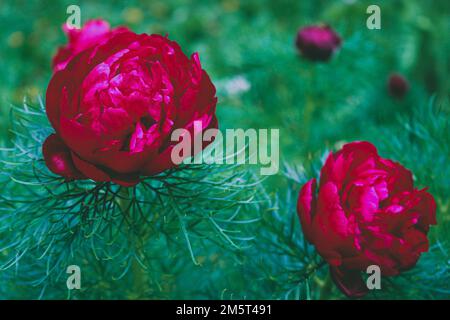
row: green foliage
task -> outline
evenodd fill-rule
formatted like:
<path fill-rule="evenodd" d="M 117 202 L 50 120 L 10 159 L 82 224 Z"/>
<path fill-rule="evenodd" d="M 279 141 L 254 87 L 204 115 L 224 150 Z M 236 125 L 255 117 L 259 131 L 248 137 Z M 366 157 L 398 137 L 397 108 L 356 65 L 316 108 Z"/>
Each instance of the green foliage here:
<path fill-rule="evenodd" d="M 120 297 L 104 290 L 110 283 L 98 282 L 88 277 L 88 284 L 76 297 L 90 297 L 92 289 L 97 297 L 108 298 L 112 297 L 135 298 L 164 297 L 165 292 L 161 288 L 155 292 L 151 278 L 165 259 L 171 261 L 188 257 L 192 260 L 185 263 L 201 264 L 198 254 L 202 252 L 201 247 L 216 246 L 232 252 L 242 250 L 254 239 L 246 230 L 248 225 L 259 220 L 249 209 L 254 203 L 255 192 L 253 186 L 260 184 L 251 174 L 236 166 L 217 166 L 193 165 L 188 168 L 181 166 L 144 180 L 135 188 L 124 188 L 111 183 L 95 183 L 91 181 L 64 182 L 62 178 L 50 174 L 41 158 L 40 149 L 44 139 L 50 131 L 45 122 L 44 106 L 32 107 L 24 102 L 24 107 L 13 109 L 13 131 L 16 138 L 13 148 L 5 150 L 1 179 L 3 189 L 0 236 L 0 270 L 10 278 L 10 282 L 3 286 L 4 292 L 16 292 L 25 289 L 29 298 L 36 298 L 26 285 L 38 288 L 42 298 L 58 298 L 65 291 L 63 279 L 68 265 L 79 264 L 86 274 L 95 275 L 98 267 L 106 281 L 120 281 L 133 269 L 132 281 L 138 286 L 126 286 L 133 291 L 121 293 Z"/>

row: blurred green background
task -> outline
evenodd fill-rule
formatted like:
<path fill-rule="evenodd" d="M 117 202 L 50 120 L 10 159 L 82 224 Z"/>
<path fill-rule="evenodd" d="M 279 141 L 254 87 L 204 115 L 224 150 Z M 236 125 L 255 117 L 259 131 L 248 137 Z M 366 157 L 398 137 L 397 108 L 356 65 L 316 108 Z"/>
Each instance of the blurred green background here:
<path fill-rule="evenodd" d="M 80 5 L 82 23 L 94 18 L 103 18 L 113 26 L 125 25 L 137 33 L 168 34 L 170 39 L 178 41 L 187 55 L 198 52 L 204 69 L 209 73 L 218 90 L 218 115 L 220 128 L 280 128 L 280 161 L 296 165 L 317 162 L 326 150 L 335 148 L 346 141 L 367 139 L 379 147 L 382 156 L 394 158 L 413 170 L 420 186 L 429 186 L 439 205 L 439 227 L 434 228 L 433 238 L 444 242 L 448 240 L 449 208 L 449 130 L 448 123 L 450 2 L 441 0 L 422 1 L 418 0 L 360 1 L 353 0 L 329 1 L 248 0 L 196 1 L 169 0 L 161 1 L 34 1 L 26 0 L 10 1 L 0 0 L 0 145 L 11 145 L 9 111 L 11 105 L 20 105 L 25 97 L 36 105 L 39 97 L 45 97 L 46 87 L 51 76 L 51 59 L 58 47 L 67 42 L 60 26 L 67 20 L 66 7 L 72 4 Z M 279 287 L 270 281 L 246 294 L 246 283 L 265 276 L 243 273 L 232 259 L 209 265 L 215 271 L 208 280 L 216 286 L 207 293 L 195 294 L 190 282 L 180 285 L 168 275 L 168 286 L 160 297 L 195 298 L 220 298 L 223 290 L 236 293 L 235 297 L 262 298 L 277 298 Z M 327 63 L 316 64 L 300 58 L 294 45 L 296 33 L 301 26 L 326 22 L 339 33 L 343 41 L 342 49 Z M 386 88 L 387 77 L 393 72 L 399 72 L 409 80 L 411 87 L 404 99 L 392 99 Z M 371 3 L 381 6 L 381 30 L 366 29 L 366 9 Z M 275 193 L 284 187 L 281 176 L 269 178 L 265 183 L 269 193 Z M 193 283 L 205 271 L 193 268 Z M 343 297 L 336 292 L 330 297 Z"/>
<path fill-rule="evenodd" d="M 367 30 L 366 25 L 366 9 L 371 1 L 251 1 L 226 0 L 222 1 L 178 1 L 79 1 L 82 23 L 93 18 L 104 18 L 113 26 L 126 25 L 138 33 L 151 33 L 168 34 L 170 38 L 179 42 L 187 55 L 198 50 L 203 65 L 220 89 L 226 88 L 226 82 L 238 76 L 244 77 L 252 87 L 249 92 L 234 96 L 227 94 L 226 90 L 219 90 L 219 113 L 222 127 L 235 126 L 238 119 L 240 126 L 285 128 L 283 155 L 289 157 L 307 150 L 316 149 L 342 139 L 356 139 L 370 124 L 394 121 L 396 113 L 408 112 L 434 94 L 443 99 L 448 92 L 449 15 L 448 2 L 440 0 L 431 1 L 393 0 L 376 2 L 381 8 L 382 30 Z M 0 61 L 1 135 L 3 139 L 7 133 L 7 114 L 11 103 L 20 104 L 25 96 L 32 99 L 39 95 L 44 96 L 51 74 L 50 60 L 57 47 L 67 42 L 60 26 L 67 20 L 66 8 L 72 1 L 2 1 L 0 3 L 0 29 L 1 57 Z M 298 58 L 293 42 L 298 28 L 309 23 L 329 23 L 343 37 L 343 49 L 329 64 L 315 65 Z M 404 101 L 391 101 L 385 88 L 387 76 L 394 71 L 403 73 L 412 84 L 412 89 Z M 309 108 L 313 114 L 307 116 L 309 123 L 305 123 L 303 109 L 309 96 L 313 96 L 315 105 Z M 298 143 L 299 137 L 307 138 Z"/>

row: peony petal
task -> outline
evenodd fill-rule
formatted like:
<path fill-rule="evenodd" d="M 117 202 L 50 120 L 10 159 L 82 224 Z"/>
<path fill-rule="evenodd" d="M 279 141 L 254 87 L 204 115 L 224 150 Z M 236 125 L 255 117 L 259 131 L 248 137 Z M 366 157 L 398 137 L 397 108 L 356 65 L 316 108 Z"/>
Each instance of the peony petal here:
<path fill-rule="evenodd" d="M 427 252 L 429 248 L 427 236 L 424 233 L 413 228 L 410 228 L 408 232 L 404 235 L 404 240 L 405 240 L 407 244 L 411 246 L 412 253 L 417 253 L 417 257 L 420 254 L 418 253 Z"/>
<path fill-rule="evenodd" d="M 161 153 L 156 156 L 141 169 L 141 173 L 146 176 L 152 176 L 158 174 L 175 166 L 171 158 L 171 154 L 173 147 L 174 146 L 170 146 L 170 147 L 166 149 Z"/>
<path fill-rule="evenodd" d="M 115 183 L 125 187 L 132 187 L 136 185 L 140 182 L 140 179 L 138 175 L 136 174 L 122 174 L 118 175 L 114 174 L 116 175 L 112 175 L 111 181 Z"/>
<path fill-rule="evenodd" d="M 77 168 L 82 172 L 89 178 L 97 182 L 106 182 L 111 181 L 122 186 L 127 187 L 132 187 L 139 183 L 140 180 L 138 174 L 134 173 L 125 174 L 121 174 L 112 172 L 107 172 L 94 165 L 79 158 L 76 154 L 72 153 L 72 157 Z"/>
<path fill-rule="evenodd" d="M 153 159 L 158 149 L 156 148 L 147 147 L 141 152 L 133 153 L 129 151 L 114 151 L 116 150 L 100 151 L 100 150 L 95 154 L 96 160 L 96 164 L 106 167 L 117 173 L 123 174 L 130 173 L 138 172 L 149 160 L 149 159 Z"/>
<path fill-rule="evenodd" d="M 420 203 L 415 209 L 420 213 L 422 217 L 419 223 L 427 230 L 428 230 L 427 226 L 431 224 L 432 225 L 437 225 L 436 214 L 436 203 L 433 196 L 429 193 L 425 191 L 428 189 L 424 189 L 419 191 Z"/>
<path fill-rule="evenodd" d="M 369 260 L 371 265 L 372 264 L 380 266 L 381 273 L 386 276 L 391 276 L 399 274 L 398 267 L 398 263 L 389 250 L 384 250 L 376 251 L 369 247 L 364 252 L 365 257 Z"/>
<path fill-rule="evenodd" d="M 87 177 L 97 182 L 104 182 L 111 181 L 111 179 L 109 175 L 104 171 L 100 169 L 94 165 L 88 162 L 83 160 L 73 152 L 72 151 L 72 156 L 74 163 L 78 170 L 84 174 Z"/>
<path fill-rule="evenodd" d="M 347 296 L 351 298 L 358 298 L 362 297 L 368 293 L 368 289 L 361 275 L 360 271 L 356 270 L 348 270 L 344 268 L 330 267 L 330 272 L 333 280 L 339 289 Z"/>
<path fill-rule="evenodd" d="M 65 74 L 62 72 L 58 72 L 53 75 L 50 81 L 46 93 L 46 110 L 47 116 L 53 128 L 58 132 L 59 128 L 60 108 L 62 97 L 64 85 Z"/>
<path fill-rule="evenodd" d="M 68 179 L 83 179 L 84 177 L 75 167 L 71 155 L 70 150 L 64 143 L 56 134 L 51 134 L 46 140 L 43 145 L 43 154 L 47 167 L 54 173 L 62 176 Z"/>
<path fill-rule="evenodd" d="M 321 188 L 326 182 L 330 181 L 333 177 L 334 166 L 335 162 L 333 153 L 331 151 L 328 155 L 326 160 L 320 172 L 320 181 L 319 188 Z"/>
<path fill-rule="evenodd" d="M 92 128 L 81 125 L 78 121 L 61 117 L 60 122 L 60 127 L 61 137 L 71 150 L 75 151 L 78 154 L 85 159 L 89 161 L 93 161 L 93 155 L 96 150 L 103 148 L 103 146 L 101 143 L 101 136 L 99 132 L 95 132 Z"/>
<path fill-rule="evenodd" d="M 354 232 L 355 228 L 346 216 L 340 203 L 340 197 L 335 184 L 331 182 L 327 182 L 319 191 L 316 213 L 312 220 L 312 226 L 314 243 L 319 253 L 326 259 L 328 263 L 335 265 L 340 265 L 342 256 L 349 255 L 353 255 L 357 254 L 354 238 Z"/>
<path fill-rule="evenodd" d="M 412 172 L 404 167 L 400 164 L 391 160 L 387 159 L 379 158 L 379 166 L 382 166 L 387 172 L 389 177 L 387 181 L 388 185 L 389 194 L 394 195 L 399 192 L 408 191 L 413 191 L 413 177 Z"/>
<path fill-rule="evenodd" d="M 318 222 L 320 226 L 326 233 L 330 234 L 339 235 L 341 239 L 345 238 L 348 234 L 348 220 L 342 207 L 340 202 L 340 198 L 338 190 L 335 184 L 331 182 L 327 182 L 319 191 L 317 211 L 317 216 Z"/>
<path fill-rule="evenodd" d="M 301 189 L 297 203 L 297 213 L 298 213 L 305 238 L 310 242 L 313 243 L 312 217 L 315 213 L 316 203 L 316 194 L 315 196 L 316 188 L 316 179 L 311 179 Z"/>
<path fill-rule="evenodd" d="M 342 148 L 342 152 L 345 154 L 352 153 L 356 153 L 359 155 L 363 155 L 364 157 L 365 158 L 369 156 L 378 156 L 378 153 L 376 148 L 372 143 L 365 141 L 356 141 L 349 143 L 345 144 Z"/>
<path fill-rule="evenodd" d="M 368 222 L 373 220 L 379 208 L 379 199 L 376 190 L 373 186 L 354 186 L 351 190 L 348 197 L 349 208 L 349 212 L 353 214 L 357 214 L 357 216 Z"/>
<path fill-rule="evenodd" d="M 329 181 L 331 181 L 335 183 L 339 189 L 346 183 L 355 178 L 361 173 L 369 169 L 374 168 L 375 164 L 375 158 L 378 157 L 377 150 L 371 143 L 363 141 L 356 141 L 344 145 L 341 150 L 340 150 L 335 153 L 330 153 L 321 171 L 320 180 L 320 188 Z"/>
<path fill-rule="evenodd" d="M 69 39 L 69 43 L 64 47 L 59 48 L 57 53 L 52 60 L 52 64 L 54 71 L 58 71 L 64 69 L 74 56 L 82 51 L 95 46 L 102 42 L 107 40 L 114 35 L 120 33 L 129 31 L 126 27 L 121 27 L 111 30 L 108 22 L 98 19 L 88 21 L 81 29 L 69 28 L 67 24 L 63 24 L 63 29 Z"/>

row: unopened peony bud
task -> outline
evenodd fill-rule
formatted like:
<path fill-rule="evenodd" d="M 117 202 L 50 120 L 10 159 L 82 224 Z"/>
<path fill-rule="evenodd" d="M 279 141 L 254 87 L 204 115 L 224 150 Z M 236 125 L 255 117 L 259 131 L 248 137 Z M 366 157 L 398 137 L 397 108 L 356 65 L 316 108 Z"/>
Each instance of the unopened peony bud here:
<path fill-rule="evenodd" d="M 338 34 L 333 31 L 329 26 L 308 26 L 299 30 L 296 40 L 296 45 L 301 54 L 306 58 L 313 61 L 328 61 L 332 55 L 341 45 L 341 40 Z"/>
<path fill-rule="evenodd" d="M 388 88 L 390 95 L 397 98 L 401 98 L 406 94 L 409 89 L 409 84 L 407 80 L 402 76 L 399 74 L 393 74 L 389 77 L 388 82 Z"/>

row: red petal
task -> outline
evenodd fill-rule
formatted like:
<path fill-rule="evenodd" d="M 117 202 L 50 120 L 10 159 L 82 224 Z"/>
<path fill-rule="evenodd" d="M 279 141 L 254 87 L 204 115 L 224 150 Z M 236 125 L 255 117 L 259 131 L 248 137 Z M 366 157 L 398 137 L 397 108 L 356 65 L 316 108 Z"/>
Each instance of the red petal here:
<path fill-rule="evenodd" d="M 63 91 L 65 73 L 61 72 L 56 72 L 53 76 L 50 81 L 46 93 L 46 111 L 48 118 L 50 122 L 53 127 L 58 133 L 59 127 L 60 111 L 60 107 Z"/>
<path fill-rule="evenodd" d="M 84 177 L 75 167 L 72 159 L 70 150 L 64 143 L 56 134 L 51 134 L 46 140 L 43 145 L 42 149 L 45 162 L 48 168 L 54 173 L 62 176 L 68 179 L 83 179 Z"/>
<path fill-rule="evenodd" d="M 334 166 L 335 162 L 333 153 L 331 151 L 328 155 L 326 160 L 321 170 L 320 175 L 320 184 L 319 188 L 327 182 L 332 179 L 333 179 L 333 174 Z"/>
<path fill-rule="evenodd" d="M 160 173 L 175 166 L 171 158 L 171 154 L 173 147 L 173 146 L 168 147 L 170 148 L 165 149 L 162 153 L 158 155 L 149 162 L 141 169 L 141 173 L 146 176 L 152 176 Z"/>
<path fill-rule="evenodd" d="M 74 153 L 72 151 L 72 158 L 77 169 L 83 173 L 88 178 L 98 182 L 102 182 L 111 181 L 111 179 L 109 175 L 105 172 L 94 165 L 90 163 L 83 160 Z"/>
<path fill-rule="evenodd" d="M 327 182 L 319 191 L 318 202 L 317 219 L 322 220 L 317 222 L 324 231 L 330 233 L 330 235 L 339 235 L 336 240 L 345 238 L 348 234 L 348 220 L 341 204 L 339 192 L 335 184 L 331 182 Z"/>
<path fill-rule="evenodd" d="M 347 201 L 349 210 L 352 214 L 356 214 L 365 221 L 372 221 L 379 209 L 379 198 L 375 188 L 372 186 L 354 186 L 349 193 Z"/>
<path fill-rule="evenodd" d="M 332 278 L 339 289 L 347 296 L 353 298 L 358 298 L 362 297 L 368 293 L 368 289 L 362 278 L 360 271 L 351 270 L 343 269 L 345 268 L 330 267 L 330 271 Z"/>
<path fill-rule="evenodd" d="M 420 190 L 421 201 L 418 208 L 415 210 L 419 211 L 423 218 L 422 219 L 422 224 L 428 224 L 435 225 L 437 224 L 436 215 L 436 203 L 433 196 L 430 193 L 426 192 L 426 189 L 422 189 L 424 190 Z"/>
<path fill-rule="evenodd" d="M 132 173 L 126 174 L 114 173 L 112 172 L 108 173 L 94 165 L 84 160 L 79 157 L 74 153 L 72 153 L 72 157 L 77 168 L 82 172 L 89 178 L 95 181 L 100 182 L 104 182 L 111 181 L 122 186 L 127 187 L 131 187 L 136 185 L 140 180 L 138 174 Z"/>
<path fill-rule="evenodd" d="M 312 220 L 312 216 L 314 213 L 316 205 L 316 198 L 315 194 L 316 186 L 316 179 L 311 179 L 303 186 L 299 194 L 297 205 L 297 212 L 299 216 L 301 224 L 305 237 L 309 242 L 313 243 L 313 234 L 311 222 Z"/>
<path fill-rule="evenodd" d="M 371 143 L 366 141 L 356 141 L 344 145 L 342 149 L 342 152 L 347 153 L 355 152 L 360 153 L 366 157 L 376 155 L 378 155 L 376 147 Z"/>
<path fill-rule="evenodd" d="M 128 174 L 124 175 L 113 175 L 111 180 L 115 183 L 125 187 L 132 187 L 139 183 L 140 181 L 139 176 L 135 174 Z"/>
<path fill-rule="evenodd" d="M 344 145 L 340 150 L 335 153 L 330 153 L 321 171 L 320 182 L 320 188 L 329 181 L 332 181 L 338 186 L 339 190 L 348 178 L 354 178 L 358 173 L 374 167 L 375 162 L 373 158 L 378 157 L 376 148 L 371 143 L 363 141 L 356 141 Z"/>
<path fill-rule="evenodd" d="M 316 213 L 312 220 L 312 224 L 314 243 L 319 253 L 326 259 L 329 264 L 340 265 L 343 251 L 347 254 L 355 250 L 354 240 L 351 233 L 351 226 L 341 206 L 338 191 L 334 183 L 328 182 L 319 190 Z"/>
<path fill-rule="evenodd" d="M 388 173 L 389 178 L 388 179 L 388 184 L 389 194 L 394 195 L 399 192 L 408 191 L 413 191 L 413 177 L 412 172 L 404 167 L 399 163 L 389 159 L 379 158 L 379 162 L 378 166 L 383 166 Z"/>
<path fill-rule="evenodd" d="M 174 145 L 171 145 L 159 154 L 154 157 L 146 164 L 143 167 L 140 171 L 143 175 L 150 176 L 155 175 L 176 166 L 172 160 L 171 155 Z M 203 122 L 202 130 L 202 134 L 208 129 L 213 128 L 218 129 L 218 122 L 216 116 L 212 114 L 211 119 Z M 191 137 L 194 137 L 193 121 L 184 129 L 188 130 Z M 203 141 L 202 149 L 206 148 L 211 142 L 209 141 Z M 204 117 L 209 117 L 208 115 Z"/>

